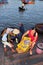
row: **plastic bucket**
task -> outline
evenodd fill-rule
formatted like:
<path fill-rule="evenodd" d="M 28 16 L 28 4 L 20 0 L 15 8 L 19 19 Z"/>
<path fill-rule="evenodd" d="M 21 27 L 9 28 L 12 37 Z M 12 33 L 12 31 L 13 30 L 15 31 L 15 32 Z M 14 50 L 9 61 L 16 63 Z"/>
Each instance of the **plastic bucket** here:
<path fill-rule="evenodd" d="M 38 43 L 36 49 L 36 53 L 38 54 L 42 54 L 43 52 L 43 43 Z"/>

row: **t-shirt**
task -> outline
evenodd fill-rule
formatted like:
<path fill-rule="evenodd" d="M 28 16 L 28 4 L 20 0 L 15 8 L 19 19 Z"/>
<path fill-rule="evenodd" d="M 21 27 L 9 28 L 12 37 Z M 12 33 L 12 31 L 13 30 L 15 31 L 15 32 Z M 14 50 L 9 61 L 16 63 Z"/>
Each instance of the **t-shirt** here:
<path fill-rule="evenodd" d="M 11 28 L 7 28 L 6 32 L 7 34 L 13 31 L 13 29 Z"/>
<path fill-rule="evenodd" d="M 2 38 L 2 41 L 7 41 L 7 33 L 5 33 Z"/>

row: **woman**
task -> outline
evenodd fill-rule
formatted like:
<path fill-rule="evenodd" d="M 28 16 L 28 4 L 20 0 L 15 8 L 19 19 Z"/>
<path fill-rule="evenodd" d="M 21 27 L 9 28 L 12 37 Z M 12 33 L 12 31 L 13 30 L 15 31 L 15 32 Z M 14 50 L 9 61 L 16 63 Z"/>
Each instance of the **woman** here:
<path fill-rule="evenodd" d="M 7 37 L 8 34 L 6 33 L 6 29 L 5 30 L 3 30 L 3 32 L 1 33 L 1 36 L 2 36 L 2 42 L 4 46 L 4 52 L 6 53 L 7 52 L 7 49 L 6 46 L 8 46 L 11 50 L 14 53 L 16 51 L 14 50 L 14 45 L 11 42 L 9 42 Z M 11 34 L 9 33 L 9 34 Z"/>
<path fill-rule="evenodd" d="M 32 44 L 30 46 L 30 55 L 32 55 L 32 50 L 34 47 L 34 46 L 36 43 L 38 36 L 38 34 L 35 29 L 31 29 L 33 30 L 29 30 L 23 34 L 22 38 L 23 40 L 24 36 L 28 35 L 29 38 L 30 36 Z"/>

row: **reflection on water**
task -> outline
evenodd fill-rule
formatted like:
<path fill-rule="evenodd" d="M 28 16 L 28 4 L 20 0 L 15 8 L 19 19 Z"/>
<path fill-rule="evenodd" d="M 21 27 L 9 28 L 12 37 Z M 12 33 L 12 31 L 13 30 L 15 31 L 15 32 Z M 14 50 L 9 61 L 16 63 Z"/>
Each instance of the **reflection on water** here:
<path fill-rule="evenodd" d="M 25 6 L 26 10 L 23 12 L 19 12 L 18 7 L 22 5 L 20 4 L 22 4 L 20 0 L 8 0 L 8 4 L 6 4 L 0 5 L 0 32 L 3 28 L 11 26 L 16 26 L 17 27 L 19 22 L 22 22 L 24 25 L 26 29 L 30 29 L 32 27 L 36 24 L 41 22 L 42 24 L 43 22 L 43 1 L 36 1 L 34 5 L 31 4 L 30 6 L 30 4 Z"/>

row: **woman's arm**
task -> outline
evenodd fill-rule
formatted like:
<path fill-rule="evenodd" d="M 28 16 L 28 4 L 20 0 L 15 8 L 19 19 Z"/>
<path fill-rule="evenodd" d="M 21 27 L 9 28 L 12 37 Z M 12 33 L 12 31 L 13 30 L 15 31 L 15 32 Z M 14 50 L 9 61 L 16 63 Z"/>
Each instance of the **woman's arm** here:
<path fill-rule="evenodd" d="M 36 34 L 34 38 L 33 42 L 36 42 L 38 38 L 38 33 L 36 31 Z"/>

